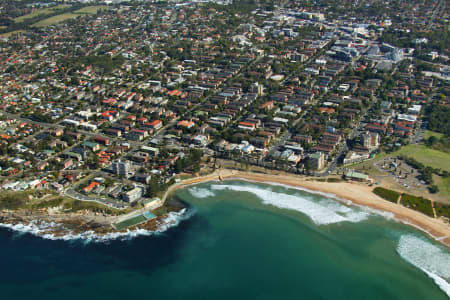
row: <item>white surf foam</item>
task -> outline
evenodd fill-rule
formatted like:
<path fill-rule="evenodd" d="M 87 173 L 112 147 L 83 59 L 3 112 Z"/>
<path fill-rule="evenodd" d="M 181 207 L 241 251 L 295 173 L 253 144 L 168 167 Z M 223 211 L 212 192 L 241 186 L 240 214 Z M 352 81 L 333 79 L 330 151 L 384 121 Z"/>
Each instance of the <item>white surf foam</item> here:
<path fill-rule="evenodd" d="M 206 198 L 215 196 L 215 193 L 209 189 L 206 188 L 192 187 L 188 189 L 191 195 L 197 198 Z"/>
<path fill-rule="evenodd" d="M 337 200 L 342 203 L 349 205 L 353 205 L 365 211 L 370 214 L 375 214 L 390 220 L 396 220 L 394 214 L 390 212 L 384 211 L 379 210 L 371 207 L 353 203 L 351 200 L 339 197 L 336 194 L 319 191 L 307 189 L 302 187 L 289 185 L 287 184 L 272 182 L 267 182 L 265 181 L 261 183 L 272 186 L 276 186 L 283 187 L 287 189 L 303 191 L 312 194 L 318 195 Z M 255 181 L 245 179 L 241 179 L 240 177 L 239 181 L 244 181 L 250 183 L 260 183 Z"/>
<path fill-rule="evenodd" d="M 225 189 L 243 192 L 247 192 L 252 193 L 262 200 L 263 203 L 281 208 L 299 211 L 307 215 L 315 224 L 322 225 L 332 224 L 342 222 L 359 222 L 369 218 L 369 213 L 358 209 L 348 207 L 331 199 L 315 200 L 310 197 L 302 195 L 291 195 L 283 193 L 275 192 L 270 189 L 266 189 L 250 185 L 211 185 L 212 190 L 225 190 Z"/>
<path fill-rule="evenodd" d="M 323 196 L 329 198 L 341 200 L 341 201 L 346 203 L 347 204 L 352 204 L 352 201 L 347 199 L 339 198 L 336 194 L 324 192 L 322 191 L 313 190 L 297 186 L 290 185 L 276 182 L 262 181 L 255 181 L 247 179 L 239 178 L 239 181 L 243 181 L 251 183 L 262 183 L 267 185 L 283 187 L 283 188 L 290 189 L 298 190 L 310 193 L 310 194 L 314 194 Z"/>
<path fill-rule="evenodd" d="M 380 210 L 366 206 L 356 204 L 356 206 L 369 213 L 372 214 L 378 215 L 386 219 L 396 221 L 395 215 L 393 213 L 385 211 Z"/>
<path fill-rule="evenodd" d="M 450 280 L 450 255 L 441 249 L 441 248 L 413 235 L 402 235 L 400 238 L 397 251 L 401 257 L 416 267 L 420 269 L 425 273 L 450 297 L 450 283 L 447 281 Z"/>
<path fill-rule="evenodd" d="M 66 231 L 66 229 L 60 224 L 35 221 L 33 221 L 28 224 L 6 224 L 0 223 L 0 227 L 8 228 L 21 234 L 28 233 L 45 239 L 69 241 L 74 240 L 80 240 L 86 242 L 106 242 L 114 240 L 129 240 L 141 236 L 148 236 L 162 233 L 166 231 L 170 228 L 175 227 L 183 221 L 189 218 L 194 214 L 193 210 L 182 209 L 178 212 L 170 212 L 158 225 L 157 229 L 153 231 L 137 228 L 134 230 L 129 230 L 125 232 L 113 232 L 105 234 L 98 234 L 93 231 L 88 231 L 77 234 L 68 231 L 68 233 L 61 235 L 56 235 L 52 232 L 56 230 Z"/>

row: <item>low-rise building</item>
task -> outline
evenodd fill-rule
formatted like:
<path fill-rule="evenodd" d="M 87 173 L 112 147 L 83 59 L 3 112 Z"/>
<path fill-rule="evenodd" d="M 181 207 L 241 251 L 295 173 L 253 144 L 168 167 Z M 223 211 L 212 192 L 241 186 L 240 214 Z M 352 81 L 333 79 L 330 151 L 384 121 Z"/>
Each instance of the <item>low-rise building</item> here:
<path fill-rule="evenodd" d="M 69 159 L 66 159 L 63 163 L 63 169 L 65 169 L 69 168 L 73 166 L 73 161 L 70 157 Z"/>
<path fill-rule="evenodd" d="M 360 153 L 352 151 L 349 151 L 346 155 L 343 161 L 344 166 L 345 165 L 348 165 L 361 162 L 368 159 L 369 157 L 369 153 Z"/>
<path fill-rule="evenodd" d="M 142 189 L 138 187 L 135 187 L 135 188 L 129 191 L 123 193 L 122 196 L 123 200 L 127 202 L 131 203 L 137 200 L 142 197 Z"/>
<path fill-rule="evenodd" d="M 82 146 L 89 149 L 94 152 L 98 151 L 99 149 L 100 151 L 100 145 L 96 143 L 87 141 L 86 141 L 84 142 L 83 142 Z"/>
<path fill-rule="evenodd" d="M 83 189 L 83 192 L 87 194 L 88 193 L 92 191 L 95 187 L 99 186 L 99 183 L 95 181 L 92 181 L 90 184 Z"/>
<path fill-rule="evenodd" d="M 249 131 L 254 131 L 256 128 L 256 124 L 247 122 L 240 122 L 238 126 L 238 128 Z"/>
<path fill-rule="evenodd" d="M 361 181 L 372 181 L 369 177 L 368 175 L 361 173 L 353 171 L 350 171 L 346 173 L 344 177 L 348 180 Z"/>

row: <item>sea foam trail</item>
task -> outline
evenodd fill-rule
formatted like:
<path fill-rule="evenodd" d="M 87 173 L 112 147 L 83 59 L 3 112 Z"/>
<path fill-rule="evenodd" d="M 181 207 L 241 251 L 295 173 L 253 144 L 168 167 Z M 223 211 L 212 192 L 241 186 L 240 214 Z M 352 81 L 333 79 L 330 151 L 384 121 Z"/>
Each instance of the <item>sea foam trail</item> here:
<path fill-rule="evenodd" d="M 292 189 L 306 192 L 311 194 L 323 196 L 327 198 L 338 200 L 338 201 L 347 205 L 352 205 L 357 207 L 366 212 L 370 215 L 378 215 L 387 219 L 391 220 L 395 220 L 395 216 L 393 213 L 376 209 L 368 206 L 357 204 L 350 200 L 339 197 L 336 194 L 319 191 L 307 189 L 302 187 L 289 185 L 287 184 L 272 182 L 262 182 L 265 184 L 271 186 L 276 186 L 283 187 L 287 189 Z M 251 183 L 254 183 L 254 181 L 245 179 L 239 179 L 239 180 Z"/>
<path fill-rule="evenodd" d="M 113 232 L 105 234 L 98 234 L 93 231 L 88 231 L 77 234 L 69 233 L 62 235 L 56 235 L 51 231 L 60 230 L 66 230 L 61 224 L 42 222 L 31 222 L 28 224 L 6 224 L 0 223 L 0 227 L 7 228 L 20 233 L 28 233 L 46 239 L 53 240 L 74 241 L 78 240 L 86 242 L 106 242 L 114 240 L 122 240 L 120 241 L 130 240 L 139 236 L 149 236 L 163 233 L 169 229 L 178 225 L 183 221 L 189 218 L 194 214 L 193 210 L 182 209 L 178 212 L 171 212 L 158 224 L 158 228 L 154 231 L 138 228 L 124 232 Z"/>
<path fill-rule="evenodd" d="M 206 188 L 192 187 L 188 189 L 190 190 L 189 191 L 192 196 L 198 198 L 206 198 L 215 196 L 215 193 L 209 189 Z"/>
<path fill-rule="evenodd" d="M 450 283 L 447 281 L 450 280 L 450 254 L 446 253 L 440 248 L 432 244 L 413 235 L 402 235 L 400 238 L 397 251 L 401 257 L 424 272 L 446 293 L 449 298 L 450 296 Z"/>
<path fill-rule="evenodd" d="M 330 199 L 315 200 L 311 197 L 300 195 L 291 195 L 283 193 L 275 192 L 271 190 L 249 185 L 211 185 L 212 190 L 225 190 L 225 189 L 242 192 L 248 192 L 254 194 L 261 199 L 264 204 L 272 205 L 281 208 L 295 210 L 305 214 L 316 224 L 321 225 L 325 225 L 343 222 L 359 222 L 365 220 L 369 217 L 370 213 L 359 209 L 351 208 Z"/>

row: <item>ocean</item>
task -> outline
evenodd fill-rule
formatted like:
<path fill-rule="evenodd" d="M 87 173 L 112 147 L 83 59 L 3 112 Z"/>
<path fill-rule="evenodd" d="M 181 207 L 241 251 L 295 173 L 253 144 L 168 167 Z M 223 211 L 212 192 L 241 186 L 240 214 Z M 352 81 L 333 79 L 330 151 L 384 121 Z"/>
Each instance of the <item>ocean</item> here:
<path fill-rule="evenodd" d="M 409 299 L 431 300 L 450 299 L 450 251 L 414 228 L 399 223 L 389 214 L 336 201 L 330 196 L 287 187 L 238 181 L 204 183 L 177 190 L 172 196 L 188 204 L 187 216 L 181 217 L 178 224 L 154 234 L 140 231 L 115 239 L 99 242 L 90 242 L 85 239 L 55 240 L 41 238 L 26 232 L 20 232 L 5 228 L 0 229 L 0 253 L 1 261 L 0 284 L 2 299 L 177 299 Z"/>

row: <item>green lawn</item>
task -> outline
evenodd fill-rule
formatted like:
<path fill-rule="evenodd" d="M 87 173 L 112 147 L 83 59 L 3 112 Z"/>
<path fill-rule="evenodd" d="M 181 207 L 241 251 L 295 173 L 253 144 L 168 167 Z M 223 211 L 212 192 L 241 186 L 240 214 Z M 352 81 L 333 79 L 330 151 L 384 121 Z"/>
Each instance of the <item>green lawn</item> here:
<path fill-rule="evenodd" d="M 392 153 L 391 152 L 391 156 L 403 155 L 409 157 L 413 158 L 422 163 L 423 165 L 444 170 L 450 172 L 450 153 L 447 153 L 429 148 L 424 145 L 407 145 Z"/>
<path fill-rule="evenodd" d="M 34 209 L 46 208 L 57 207 L 61 205 L 63 203 L 64 199 L 63 197 L 53 197 L 53 199 L 48 200 L 33 204 L 32 207 Z"/>
<path fill-rule="evenodd" d="M 74 12 L 76 14 L 95 14 L 101 9 L 107 9 L 110 7 L 103 5 L 105 6 L 91 6 L 85 7 Z"/>
<path fill-rule="evenodd" d="M 87 210 L 93 212 L 102 212 L 106 213 L 110 215 L 119 215 L 125 213 L 125 211 L 121 211 L 117 209 L 111 208 L 103 204 L 97 202 L 87 201 L 74 200 L 71 198 L 67 198 L 63 206 L 66 211 L 77 212 L 83 210 Z"/>
<path fill-rule="evenodd" d="M 435 185 L 436 184 L 438 186 L 439 190 L 438 194 L 443 196 L 450 200 L 450 178 L 440 177 L 442 176 L 433 175 L 433 180 Z"/>
<path fill-rule="evenodd" d="M 92 15 L 96 13 L 100 9 L 105 9 L 109 7 L 107 6 L 88 6 L 70 13 L 66 13 L 51 17 L 40 21 L 32 25 L 34 27 L 43 27 L 47 26 L 54 25 L 67 20 L 76 18 L 80 16 L 88 15 Z"/>
<path fill-rule="evenodd" d="M 27 32 L 23 30 L 17 30 L 15 31 L 9 32 L 2 34 L 0 34 L 0 38 L 8 38 L 15 34 Z"/>
<path fill-rule="evenodd" d="M 44 15 L 49 15 L 54 13 L 60 10 L 70 7 L 70 5 L 57 5 L 57 6 L 46 8 L 39 9 L 29 14 L 15 18 L 14 21 L 17 23 L 23 22 L 26 19 Z"/>
<path fill-rule="evenodd" d="M 349 168 L 351 168 L 366 164 L 371 164 L 375 161 L 378 161 L 386 157 L 394 157 L 400 155 L 402 155 L 413 158 L 425 165 L 435 168 L 439 168 L 450 172 L 450 153 L 448 153 L 430 148 L 422 144 L 414 145 L 416 144 L 412 144 L 401 147 L 399 150 L 391 153 L 381 152 L 376 154 L 375 158 L 368 161 L 347 166 Z M 428 132 L 428 136 L 434 135 L 438 137 L 442 134 L 429 131 Z"/>
<path fill-rule="evenodd" d="M 80 14 L 69 13 L 65 13 L 60 15 L 59 15 L 48 18 L 40 21 L 32 25 L 34 27 L 43 27 L 47 26 L 54 25 L 67 20 L 76 18 L 82 15 Z"/>
<path fill-rule="evenodd" d="M 428 139 L 429 137 L 434 136 L 438 138 L 439 139 L 444 135 L 441 133 L 436 132 L 432 131 L 426 130 L 423 135 L 424 140 L 425 139 Z"/>
<path fill-rule="evenodd" d="M 347 166 L 345 167 L 347 168 L 356 170 L 363 173 L 372 175 L 373 176 L 381 176 L 386 175 L 386 173 L 380 171 L 373 165 L 375 161 L 379 161 L 377 160 L 370 160 L 362 162 L 353 165 Z"/>

